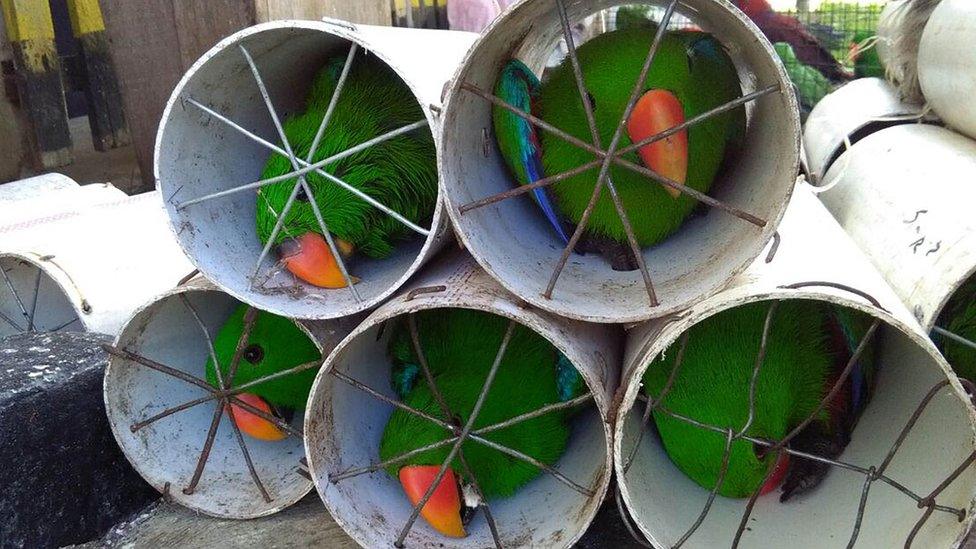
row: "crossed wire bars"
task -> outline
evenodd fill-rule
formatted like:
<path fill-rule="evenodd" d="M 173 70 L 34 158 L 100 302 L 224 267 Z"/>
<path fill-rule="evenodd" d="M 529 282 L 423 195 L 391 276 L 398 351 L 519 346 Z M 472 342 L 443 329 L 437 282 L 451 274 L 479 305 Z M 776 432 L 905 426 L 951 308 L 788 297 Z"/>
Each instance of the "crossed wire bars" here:
<path fill-rule="evenodd" d="M 3 279 L 4 285 L 7 291 L 14 300 L 26 324 L 22 325 L 13 318 L 0 311 L 0 319 L 14 329 L 21 333 L 37 332 L 35 320 L 43 272 L 40 266 L 34 265 L 25 261 L 21 261 L 22 264 L 31 266 L 37 269 L 33 284 L 33 289 L 29 309 L 12 282 L 6 269 L 0 266 L 0 275 Z M 80 320 L 75 314 L 71 319 L 45 331 L 56 332 Z"/>
<path fill-rule="evenodd" d="M 925 510 L 906 538 L 905 547 L 910 547 L 916 535 L 935 511 L 953 514 L 962 522 L 966 514 L 965 510 L 937 504 L 935 499 L 976 460 L 976 451 L 969 454 L 956 469 L 925 497 L 921 496 L 884 473 L 931 400 L 951 382 L 947 378 L 933 386 L 921 400 L 880 465 L 866 467 L 790 448 L 788 444 L 810 424 L 839 393 L 881 325 L 882 319 L 875 318 L 846 363 L 844 369 L 814 410 L 781 440 L 768 440 L 746 434 L 755 419 L 756 384 L 767 353 L 767 343 L 774 316 L 780 301 L 771 301 L 764 322 L 759 347 L 750 380 L 747 419 L 739 430 L 724 426 L 712 425 L 673 411 L 662 404 L 673 387 L 682 364 L 690 332 L 684 332 L 679 339 L 674 365 L 660 393 L 654 399 L 640 394 L 636 399 L 645 402 L 634 444 L 622 466 L 625 477 L 633 463 L 648 425 L 652 412 L 656 411 L 683 422 L 725 436 L 725 445 L 721 464 L 714 487 L 709 493 L 702 511 L 690 527 L 671 548 L 678 549 L 695 533 L 704 521 L 726 476 L 733 442 L 741 440 L 763 447 L 775 462 L 781 453 L 859 473 L 865 476 L 852 531 L 846 548 L 851 549 L 858 538 L 871 485 L 880 480 L 916 502 L 918 508 Z M 771 467 L 763 481 L 752 494 L 747 503 L 733 540 L 732 548 L 738 547 L 762 488 L 775 471 Z M 883 311 L 879 302 L 869 295 L 842 285 L 822 282 L 792 284 L 783 288 L 798 289 L 809 286 L 829 286 L 855 292 Z M 646 544 L 630 525 L 622 505 L 618 487 L 616 495 L 618 507 L 627 527 L 638 540 Z M 976 386 L 966 380 L 960 380 L 971 395 L 976 394 Z"/>
<path fill-rule="evenodd" d="M 556 469 L 516 449 L 510 448 L 485 437 L 491 433 L 554 412 L 576 407 L 593 400 L 593 393 L 589 392 L 567 401 L 551 404 L 488 426 L 477 428 L 473 427 L 506 351 L 517 322 L 510 321 L 474 408 L 464 424 L 457 424 L 444 396 L 437 386 L 421 347 L 415 319 L 412 313 L 408 318 L 411 341 L 426 382 L 436 399 L 444 418 L 439 418 L 396 400 L 336 369 L 329 370 L 330 375 L 384 403 L 424 419 L 448 431 L 452 436 L 435 443 L 400 454 L 385 461 L 329 474 L 329 481 L 335 483 L 364 474 L 373 473 L 427 451 L 447 446 L 452 447 L 430 488 L 412 509 L 412 513 L 398 536 L 395 545 L 400 547 L 453 460 L 457 457 L 463 475 L 478 497 L 496 547 L 503 547 L 487 500 L 466 460 L 461 445 L 469 440 L 531 464 L 587 498 L 593 498 L 597 492 L 574 481 Z M 130 431 L 136 432 L 164 418 L 207 402 L 217 401 L 202 449 L 190 481 L 181 491 L 192 496 L 201 479 L 215 441 L 220 421 L 224 412 L 230 417 L 236 440 L 252 480 L 264 500 L 269 503 L 274 500 L 259 477 L 241 432 L 234 419 L 233 405 L 270 422 L 289 435 L 303 437 L 302 431 L 283 420 L 259 409 L 240 399 L 238 395 L 260 384 L 321 366 L 321 360 L 309 362 L 235 386 L 234 379 L 244 350 L 254 327 L 258 310 L 249 307 L 245 314 L 242 332 L 224 376 L 214 349 L 212 337 L 197 311 L 184 294 L 178 295 L 204 337 L 209 358 L 214 362 L 218 388 L 199 377 L 128 350 L 106 344 L 102 347 L 111 355 L 180 380 L 204 390 L 205 395 L 171 407 L 130 425 Z"/>

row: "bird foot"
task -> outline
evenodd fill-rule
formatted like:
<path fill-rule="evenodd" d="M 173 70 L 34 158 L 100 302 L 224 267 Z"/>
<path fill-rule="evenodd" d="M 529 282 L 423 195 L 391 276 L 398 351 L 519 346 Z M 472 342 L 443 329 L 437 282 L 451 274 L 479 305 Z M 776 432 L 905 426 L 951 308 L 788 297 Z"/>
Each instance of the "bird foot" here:
<path fill-rule="evenodd" d="M 780 502 L 785 502 L 793 497 L 807 493 L 817 487 L 827 475 L 831 468 L 830 464 L 793 455 L 791 459 L 791 465 L 783 483 Z M 813 422 L 802 431 L 790 442 L 790 448 L 795 450 L 825 458 L 834 459 L 841 454 L 849 441 L 848 437 L 841 433 L 830 433 L 827 426 L 819 422 Z"/>
<path fill-rule="evenodd" d="M 612 269 L 616 271 L 631 271 L 639 269 L 636 258 L 627 244 L 616 241 L 606 237 L 590 234 L 586 234 L 579 242 L 577 246 L 577 251 L 583 253 L 597 253 L 604 257 L 610 264 Z"/>

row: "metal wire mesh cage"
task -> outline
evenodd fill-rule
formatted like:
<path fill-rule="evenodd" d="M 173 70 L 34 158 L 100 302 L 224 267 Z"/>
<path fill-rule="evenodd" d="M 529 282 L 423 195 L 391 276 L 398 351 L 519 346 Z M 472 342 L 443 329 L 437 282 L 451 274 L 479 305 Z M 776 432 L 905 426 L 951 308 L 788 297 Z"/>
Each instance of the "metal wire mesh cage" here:
<path fill-rule="evenodd" d="M 654 321 L 633 330 L 629 336 L 619 414 L 615 422 L 615 465 L 622 498 L 639 529 L 657 547 L 703 547 L 765 544 L 801 547 L 844 546 L 884 547 L 901 546 L 939 547 L 957 545 L 972 523 L 971 509 L 976 495 L 974 412 L 969 395 L 890 289 L 807 190 L 800 189 L 781 227 L 783 243 L 770 264 L 761 259 L 727 290 L 695 306 L 680 318 Z M 788 430 L 787 436 L 775 441 L 750 436 L 749 428 L 758 413 L 757 380 L 772 350 L 766 341 L 783 308 L 800 300 L 868 314 L 871 323 L 811 414 Z M 721 425 L 672 412 L 664 403 L 669 391 L 681 391 L 676 375 L 695 326 L 711 317 L 756 304 L 765 311 L 761 337 L 757 337 L 748 403 L 749 417 L 742 425 Z M 740 499 L 721 497 L 690 480 L 671 460 L 649 419 L 660 414 L 713 434 L 717 440 L 727 440 L 721 464 L 715 463 L 718 487 L 729 470 L 730 445 L 742 439 L 792 461 L 826 465 L 827 475 L 811 490 L 782 504 L 776 493 L 761 495 L 759 489 Z M 877 365 L 873 391 L 841 452 L 810 451 L 797 443 L 805 429 L 843 389 L 870 347 Z M 640 384 L 646 370 L 659 353 L 676 353 L 668 382 L 657 396 L 647 399 Z"/>
<path fill-rule="evenodd" d="M 671 23 L 696 26 L 715 35 L 734 61 L 743 93 L 739 99 L 631 145 L 620 135 L 624 120 L 617 125 L 614 142 L 600 144 L 574 138 L 548 123 L 510 106 L 492 93 L 501 68 L 515 57 L 540 74 L 560 41 L 575 46 L 572 27 L 579 20 L 620 3 L 609 0 L 579 2 L 536 0 L 519 3 L 497 19 L 472 49 L 453 82 L 445 108 L 441 160 L 442 183 L 451 219 L 463 244 L 502 286 L 535 306 L 571 318 L 599 322 L 631 322 L 669 314 L 715 292 L 748 264 L 771 239 L 790 195 L 799 164 L 799 120 L 796 101 L 784 69 L 767 41 L 748 18 L 725 1 L 643 2 L 659 8 L 661 33 Z M 589 170 L 598 188 L 616 192 L 607 175 L 612 164 L 645 176 L 649 185 L 665 185 L 695 199 L 708 214 L 690 217 L 675 234 L 649 248 L 640 248 L 628 230 L 629 249 L 639 268 L 633 271 L 615 271 L 596 254 L 578 255 L 572 251 L 590 217 L 581 218 L 569 246 L 563 243 L 528 196 L 514 197 Z M 665 138 L 716 114 L 744 107 L 749 121 L 741 153 L 720 173 L 708 194 L 699 193 L 621 157 L 644 144 Z M 566 173 L 548 174 L 531 185 L 517 186 L 507 170 L 492 137 L 492 107 L 511 111 L 539 128 L 593 154 L 592 161 Z M 643 70 L 652 66 L 660 32 L 648 32 Z M 622 206 L 615 197 L 614 205 L 624 227 L 630 224 Z M 625 114 L 632 110 L 636 97 L 633 93 Z M 575 57 L 575 47 L 568 47 L 570 63 Z"/>
<path fill-rule="evenodd" d="M 128 460 L 146 481 L 171 501 L 214 517 L 245 519 L 269 515 L 294 504 L 311 490 L 312 484 L 303 469 L 302 410 L 288 421 L 241 399 L 243 393 L 264 380 L 279 379 L 320 367 L 320 359 L 244 383 L 234 382 L 239 368 L 254 367 L 241 363 L 244 346 L 239 343 L 219 387 L 209 384 L 205 370 L 208 357 L 217 362 L 213 344 L 219 330 L 241 303 L 199 278 L 158 297 L 133 315 L 113 344 L 104 347 L 111 357 L 103 380 L 106 409 L 113 433 Z M 353 320 L 295 322 L 324 355 L 350 330 Z M 261 440 L 243 435 L 232 413 L 244 411 L 275 424 L 288 437 L 277 441 Z M 247 310 L 240 342 L 247 342 L 254 327 L 254 309 Z"/>
<path fill-rule="evenodd" d="M 617 382 L 620 336 L 609 328 L 560 319 L 524 305 L 489 278 L 471 259 L 454 254 L 441 259 L 404 293 L 375 311 L 332 353 L 315 381 L 306 418 L 306 447 L 310 471 L 320 496 L 336 520 L 354 540 L 366 547 L 394 546 L 401 547 L 571 546 L 582 535 L 600 507 L 610 479 L 609 402 Z M 381 462 L 379 448 L 384 427 L 394 410 L 414 411 L 397 397 L 391 385 L 392 362 L 387 350 L 393 323 L 405 321 L 416 330 L 415 349 L 423 335 L 424 323 L 415 319 L 427 311 L 445 312 L 455 308 L 477 310 L 508 320 L 508 335 L 519 324 L 542 336 L 571 361 L 585 382 L 585 391 L 579 397 L 542 407 L 495 424 L 471 429 L 478 412 L 445 424 L 443 418 L 455 417 L 449 412 L 420 416 L 455 433 L 440 443 L 457 449 L 461 465 L 467 463 L 461 444 L 470 451 L 470 445 L 486 445 L 513 463 L 525 462 L 540 469 L 540 475 L 509 497 L 485 500 L 479 497 L 463 538 L 446 538 L 417 517 L 424 501 L 413 507 L 398 482 L 383 469 L 416 453 L 411 451 Z M 569 410 L 573 413 L 569 444 L 556 464 L 546 465 L 515 449 L 492 442 L 495 430 L 534 418 Z M 470 470 L 458 474 L 480 495 L 485 478 Z M 492 373 L 505 355 L 509 339 L 506 335 L 493 361 Z M 422 349 L 417 351 L 420 367 L 429 372 Z M 486 395 L 494 376 L 489 374 L 480 389 Z"/>
<path fill-rule="evenodd" d="M 350 158 L 397 137 L 428 134 L 436 143 L 440 95 L 447 79 L 473 38 L 472 34 L 385 28 L 339 22 L 279 21 L 244 29 L 222 41 L 193 65 L 176 88 L 165 110 L 156 143 L 155 175 L 180 244 L 203 274 L 239 300 L 282 315 L 303 318 L 333 318 L 372 308 L 401 286 L 444 242 L 448 230 L 438 200 L 425 201 L 419 209 L 433 211 L 429 219 L 413 220 L 338 175 L 329 172 L 338 161 Z M 374 59 L 390 69 L 391 79 L 401 79 L 409 93 L 392 101 L 416 102 L 420 116 L 414 120 L 319 159 L 318 147 L 349 128 L 329 124 L 348 81 L 349 70 L 364 59 Z M 405 236 L 384 258 L 361 257 L 347 267 L 339 237 L 333 238 L 326 221 L 332 213 L 320 196 L 324 187 L 347 190 L 354 206 L 382 212 L 382 221 L 402 225 Z M 282 267 L 271 248 L 279 235 L 288 236 L 296 204 L 305 204 L 315 231 L 322 233 L 341 272 L 345 288 L 328 289 L 301 282 Z M 282 126 L 288 115 L 303 111 L 313 79 L 328 61 L 345 61 L 320 123 L 317 118 L 309 143 L 290 143 Z M 276 225 L 264 244 L 257 238 L 256 214 L 263 207 L 269 208 Z M 286 203 L 272 206 L 261 190 L 282 181 L 292 189 Z M 283 175 L 262 179 L 262 168 L 272 155 L 287 159 L 291 169 Z M 294 153 L 306 145 L 309 153 L 302 159 Z"/>
<path fill-rule="evenodd" d="M 38 198 L 16 202 L 0 224 L 0 336 L 31 331 L 87 330 L 115 335 L 132 311 L 150 297 L 173 286 L 192 269 L 172 237 L 156 192 L 129 198 L 113 187 L 101 185 L 60 191 Z"/>

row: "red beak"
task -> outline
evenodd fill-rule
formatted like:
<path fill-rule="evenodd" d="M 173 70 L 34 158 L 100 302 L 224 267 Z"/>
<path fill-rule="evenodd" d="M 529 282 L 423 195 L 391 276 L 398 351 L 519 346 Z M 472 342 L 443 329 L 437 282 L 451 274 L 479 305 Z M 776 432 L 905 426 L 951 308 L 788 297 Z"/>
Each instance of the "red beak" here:
<path fill-rule="evenodd" d="M 231 404 L 232 416 L 233 420 L 243 433 L 260 440 L 271 441 L 280 441 L 288 435 L 273 423 L 250 412 L 235 404 Z M 269 414 L 273 414 L 272 409 L 268 403 L 258 396 L 247 393 L 243 393 L 236 396 L 242 401 Z"/>
<path fill-rule="evenodd" d="M 278 252 L 286 268 L 299 279 L 312 285 L 325 288 L 342 288 L 348 285 L 326 241 L 322 235 L 312 232 L 308 232 L 299 237 L 285 240 L 278 246 Z M 336 245 L 344 257 L 352 252 L 352 245 L 340 239 L 335 239 Z M 356 277 L 351 277 L 354 284 L 359 281 Z"/>
<path fill-rule="evenodd" d="M 677 126 L 685 121 L 684 111 L 681 103 L 675 95 L 667 90 L 655 89 L 647 92 L 637 101 L 626 126 L 630 139 L 635 143 Z M 666 138 L 654 142 L 639 148 L 639 154 L 645 166 L 658 174 L 683 184 L 686 180 L 688 160 L 688 143 L 687 130 L 682 130 Z M 676 199 L 680 194 L 679 190 L 666 186 L 665 190 Z"/>
<path fill-rule="evenodd" d="M 430 526 L 445 536 L 459 538 L 466 536 L 461 517 L 461 503 L 457 480 L 453 472 L 449 468 L 430 498 L 422 509 L 420 514 Z M 431 485 L 441 466 L 408 466 L 400 469 L 399 478 L 406 494 L 412 505 L 416 505 L 420 501 Z"/>
<path fill-rule="evenodd" d="M 773 471 L 760 490 L 760 495 L 764 495 L 777 489 L 784 479 L 789 468 L 789 454 L 784 451 L 781 451 L 774 466 Z"/>

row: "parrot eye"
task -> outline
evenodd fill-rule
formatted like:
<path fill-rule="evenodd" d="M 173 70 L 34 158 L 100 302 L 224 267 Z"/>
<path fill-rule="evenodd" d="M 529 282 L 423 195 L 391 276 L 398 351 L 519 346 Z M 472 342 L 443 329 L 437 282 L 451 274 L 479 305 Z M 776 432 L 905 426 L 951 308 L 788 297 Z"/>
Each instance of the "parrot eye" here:
<path fill-rule="evenodd" d="M 259 345 L 253 344 L 245 348 L 242 357 L 250 364 L 256 365 L 262 361 L 264 357 L 264 349 Z"/>
<path fill-rule="evenodd" d="M 296 195 L 296 200 L 297 200 L 304 202 L 309 202 L 309 198 L 303 186 L 302 189 L 301 187 Z"/>
<path fill-rule="evenodd" d="M 587 91 L 587 99 L 593 112 L 596 112 L 597 108 L 597 105 L 595 99 L 591 93 Z"/>

